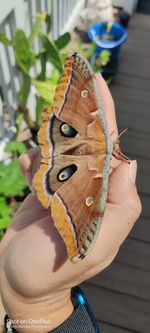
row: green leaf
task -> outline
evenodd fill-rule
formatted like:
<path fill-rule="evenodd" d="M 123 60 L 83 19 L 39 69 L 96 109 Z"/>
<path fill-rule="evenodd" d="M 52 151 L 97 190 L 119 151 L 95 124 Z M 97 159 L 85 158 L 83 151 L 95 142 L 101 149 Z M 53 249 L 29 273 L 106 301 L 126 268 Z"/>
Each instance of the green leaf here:
<path fill-rule="evenodd" d="M 100 54 L 101 62 L 103 66 L 106 66 L 110 59 L 111 53 L 111 52 L 107 50 L 103 50 Z"/>
<path fill-rule="evenodd" d="M 36 54 L 35 58 L 36 56 L 36 59 L 40 59 L 46 52 L 45 49 L 40 49 L 40 51 Z"/>
<path fill-rule="evenodd" d="M 31 33 L 29 37 L 29 42 L 31 43 L 33 42 L 35 38 L 40 36 L 42 32 L 43 24 L 45 21 L 46 28 L 46 32 L 48 35 L 51 29 L 52 20 L 51 19 L 51 15 L 43 12 L 39 13 L 37 13 L 37 17 L 34 25 L 33 25 Z"/>
<path fill-rule="evenodd" d="M 65 64 L 66 59 L 68 55 L 68 50 L 64 51 L 63 50 L 63 54 L 61 51 L 60 55 L 60 58 L 63 65 Z M 74 53 L 74 50 L 73 50 L 69 53 Z"/>
<path fill-rule="evenodd" d="M 54 66 L 54 68 L 55 66 L 62 75 L 63 69 L 62 63 L 60 58 L 59 53 L 54 45 L 54 43 L 50 40 L 49 40 L 47 36 L 43 34 L 42 37 L 43 44 L 47 53 L 47 55 L 50 61 Z"/>
<path fill-rule="evenodd" d="M 4 231 L 2 230 L 0 230 L 0 241 L 1 241 L 4 235 Z"/>
<path fill-rule="evenodd" d="M 22 114 L 18 108 L 16 111 L 16 121 L 17 133 L 21 131 L 21 127 L 24 119 L 24 115 L 23 112 Z"/>
<path fill-rule="evenodd" d="M 82 41 L 80 37 L 79 37 L 77 41 L 77 42 L 76 46 L 75 51 L 81 54 L 82 56 L 83 52 Z"/>
<path fill-rule="evenodd" d="M 55 40 L 55 43 L 57 47 L 59 50 L 63 48 L 70 42 L 71 38 L 71 37 L 70 33 L 67 32 L 63 34 L 64 35 L 59 36 L 57 40 Z"/>
<path fill-rule="evenodd" d="M 22 77 L 22 85 L 18 95 L 19 101 L 20 104 L 25 105 L 27 101 L 30 91 L 31 85 L 31 80 L 30 76 L 25 74 L 25 72 L 23 72 Z"/>
<path fill-rule="evenodd" d="M 50 105 L 49 104 L 46 100 L 41 97 L 37 97 L 36 108 L 37 121 L 38 123 L 41 117 L 41 115 L 45 108 L 46 108 Z"/>
<path fill-rule="evenodd" d="M 92 56 L 95 50 L 96 43 L 95 42 L 91 42 L 93 43 L 91 44 L 89 49 L 85 50 L 84 49 L 84 53 L 83 51 L 85 57 L 88 59 L 90 59 Z"/>
<path fill-rule="evenodd" d="M 48 35 L 51 29 L 52 23 L 52 18 L 50 14 L 47 14 L 46 17 L 46 21 L 45 19 L 46 25 L 46 31 Z"/>
<path fill-rule="evenodd" d="M 92 65 L 94 72 L 101 72 L 105 66 L 106 66 L 110 59 L 111 52 L 107 50 L 105 50 L 101 52 L 99 56 L 99 57 L 96 58 L 95 61 Z"/>
<path fill-rule="evenodd" d="M 54 93 L 56 86 L 56 85 L 49 80 L 50 81 L 40 81 L 34 80 L 33 82 L 37 91 L 39 95 L 40 96 L 50 104 L 48 105 L 51 105 L 53 100 Z"/>
<path fill-rule="evenodd" d="M 23 175 L 22 174 L 17 158 L 14 158 L 8 165 L 4 165 L 2 162 L 0 165 L 0 182 L 1 186 L 0 187 L 0 194 L 6 197 L 15 196 L 20 194 L 27 186 L 26 182 Z"/>
<path fill-rule="evenodd" d="M 27 151 L 26 147 L 22 142 L 12 141 L 8 143 L 7 144 L 5 148 L 5 151 L 8 152 L 18 152 L 20 154 L 25 153 Z"/>
<path fill-rule="evenodd" d="M 11 215 L 13 210 L 8 205 L 5 198 L 4 197 L 0 197 L 0 229 L 3 230 L 1 229 L 6 229 L 10 223 L 12 218 L 12 216 Z"/>
<path fill-rule="evenodd" d="M 113 74 L 112 76 L 111 76 L 107 79 L 105 79 L 106 82 L 108 86 L 112 83 L 114 76 Z"/>
<path fill-rule="evenodd" d="M 29 43 L 32 43 L 33 42 L 35 38 L 39 36 L 42 30 L 42 24 L 45 20 L 46 22 L 46 16 L 48 16 L 44 13 L 37 13 L 36 18 L 36 20 L 32 28 L 29 38 Z"/>
<path fill-rule="evenodd" d="M 50 81 L 53 83 L 55 84 L 53 85 L 57 85 L 60 79 L 60 74 L 58 70 L 56 69 L 54 69 L 52 74 L 51 77 Z"/>
<path fill-rule="evenodd" d="M 46 51 L 41 53 L 40 53 L 41 69 L 41 71 L 36 78 L 37 80 L 44 81 L 46 78 L 46 67 L 47 59 L 47 55 Z"/>
<path fill-rule="evenodd" d="M 2 230 L 7 228 L 10 223 L 12 219 L 13 218 L 8 215 L 3 216 L 5 217 L 0 217 L 0 229 L 2 229 Z"/>
<path fill-rule="evenodd" d="M 29 69 L 35 64 L 36 58 L 36 54 L 31 50 L 30 49 L 30 45 L 29 40 L 26 36 L 23 30 L 19 29 L 16 32 L 14 43 L 16 60 L 19 66 L 23 72 L 27 75 L 29 75 Z"/>
<path fill-rule="evenodd" d="M 6 46 L 12 45 L 12 41 L 8 39 L 6 35 L 4 34 L 6 33 L 0 32 L 0 42 Z"/>

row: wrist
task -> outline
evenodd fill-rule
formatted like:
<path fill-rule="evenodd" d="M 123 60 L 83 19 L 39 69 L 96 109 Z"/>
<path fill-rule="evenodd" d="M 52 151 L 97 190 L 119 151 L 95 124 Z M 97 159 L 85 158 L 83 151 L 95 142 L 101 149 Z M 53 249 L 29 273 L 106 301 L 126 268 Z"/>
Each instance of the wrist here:
<path fill-rule="evenodd" d="M 35 301 L 37 303 L 28 301 L 26 305 L 26 301 L 21 304 L 15 301 L 14 302 L 17 306 L 13 308 L 13 311 L 9 312 L 9 309 L 7 310 L 8 320 L 11 319 L 12 327 L 19 333 L 44 333 L 51 332 L 66 321 L 74 311 L 74 308 L 72 303 L 70 294 L 70 290 L 67 290 L 55 293 L 51 293 L 50 297 L 45 296 L 41 299 Z"/>
<path fill-rule="evenodd" d="M 57 310 L 53 310 L 51 314 L 51 325 L 47 325 L 43 331 L 40 326 L 35 328 L 35 327 L 28 326 L 27 330 L 18 329 L 12 332 L 22 333 L 21 332 L 31 333 L 33 332 L 40 333 L 44 332 L 45 333 L 49 332 L 56 333 L 73 333 L 77 331 L 79 333 L 87 332 L 92 333 L 99 333 L 99 328 L 91 308 L 82 290 L 78 287 L 74 287 L 71 292 L 71 301 L 65 302 L 65 306 L 61 306 L 57 306 Z M 11 322 L 11 328 L 17 328 L 13 326 L 9 316 L 5 316 L 5 322 L 6 332 L 10 332 L 7 329 Z M 45 310 L 41 308 L 42 309 L 41 313 Z M 73 312 L 72 310 L 73 307 Z M 60 305 L 60 301 L 59 304 Z"/>
<path fill-rule="evenodd" d="M 64 301 L 64 302 L 57 305 L 57 309 L 53 309 L 55 310 L 51 311 L 50 318 L 50 326 L 49 331 L 51 331 L 55 329 L 67 320 L 73 312 L 74 311 L 74 307 L 72 303 L 71 298 L 67 299 L 69 300 Z"/>

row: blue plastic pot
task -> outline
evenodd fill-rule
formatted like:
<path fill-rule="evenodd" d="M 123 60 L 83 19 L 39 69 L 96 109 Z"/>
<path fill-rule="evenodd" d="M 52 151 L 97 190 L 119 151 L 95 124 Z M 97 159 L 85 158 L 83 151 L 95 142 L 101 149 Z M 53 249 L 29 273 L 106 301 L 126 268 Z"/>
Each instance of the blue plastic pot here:
<path fill-rule="evenodd" d="M 128 34 L 126 30 L 118 23 L 117 22 L 113 24 L 109 32 L 107 32 L 107 24 L 98 22 L 98 23 L 93 24 L 90 28 L 88 32 L 88 35 L 91 41 L 95 41 L 96 42 L 96 46 L 95 53 L 98 54 L 103 50 L 107 50 L 111 51 L 112 54 L 116 56 L 118 55 L 121 45 L 125 42 L 128 36 Z M 101 36 L 105 34 L 106 35 L 110 35 L 114 37 L 114 40 L 103 40 L 102 41 Z"/>

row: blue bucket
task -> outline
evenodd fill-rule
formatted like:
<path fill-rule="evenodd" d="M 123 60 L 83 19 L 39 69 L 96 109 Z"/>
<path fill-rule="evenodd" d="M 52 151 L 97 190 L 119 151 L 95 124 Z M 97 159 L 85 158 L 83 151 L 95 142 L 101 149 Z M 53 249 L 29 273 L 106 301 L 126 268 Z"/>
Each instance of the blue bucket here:
<path fill-rule="evenodd" d="M 117 22 L 114 23 L 111 27 L 110 31 L 108 33 L 107 30 L 107 23 L 101 23 L 99 22 L 94 24 L 89 28 L 88 35 L 91 41 L 95 41 L 96 45 L 95 53 L 98 55 L 102 50 L 109 50 L 113 55 L 117 56 L 119 52 L 121 46 L 126 40 L 128 36 L 126 29 L 125 29 Z M 113 36 L 114 38 L 114 40 L 102 40 L 100 37 L 104 35 Z"/>

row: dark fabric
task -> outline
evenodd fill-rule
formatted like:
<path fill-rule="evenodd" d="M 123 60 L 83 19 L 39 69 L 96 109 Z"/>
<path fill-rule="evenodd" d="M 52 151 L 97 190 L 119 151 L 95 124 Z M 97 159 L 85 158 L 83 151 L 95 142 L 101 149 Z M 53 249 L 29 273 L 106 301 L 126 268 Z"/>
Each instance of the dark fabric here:
<path fill-rule="evenodd" d="M 85 305 L 83 303 L 82 305 L 80 304 L 74 311 L 72 314 L 65 322 L 55 329 L 47 333 L 98 333 L 99 331 L 98 326 L 96 322 L 91 316 L 88 311 Z M 10 330 L 6 328 L 6 324 L 10 318 L 6 315 L 4 320 L 5 322 L 6 333 L 17 333 L 17 331 L 13 328 Z"/>
<path fill-rule="evenodd" d="M 96 326 L 97 326 L 96 322 L 94 323 L 91 319 L 85 305 L 79 305 L 70 317 L 61 325 L 55 329 L 50 332 L 53 333 L 98 333 L 98 330 L 96 330 Z"/>

